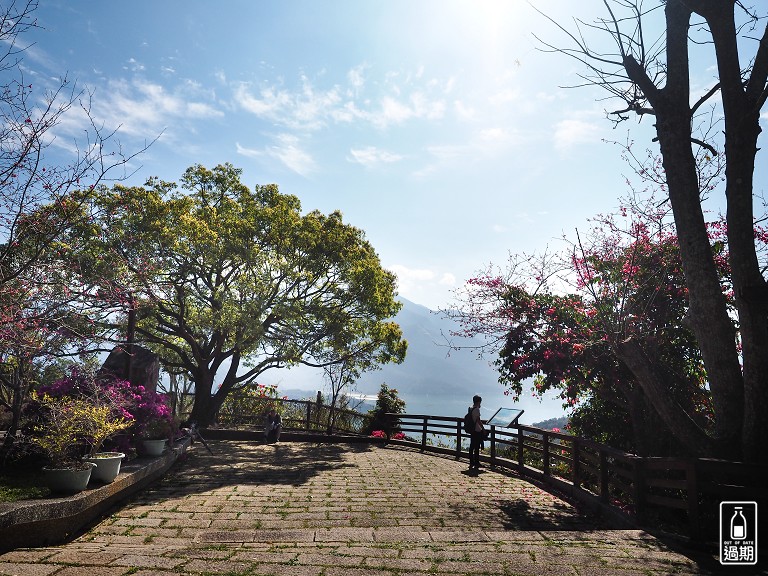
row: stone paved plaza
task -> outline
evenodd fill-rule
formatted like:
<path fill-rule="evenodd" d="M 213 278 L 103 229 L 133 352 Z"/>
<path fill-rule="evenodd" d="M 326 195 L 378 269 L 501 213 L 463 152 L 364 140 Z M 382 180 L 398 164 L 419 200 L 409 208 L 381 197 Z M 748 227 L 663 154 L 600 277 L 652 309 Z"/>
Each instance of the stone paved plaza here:
<path fill-rule="evenodd" d="M 19 549 L 0 555 L 0 574 L 26 576 L 140 576 L 184 574 L 327 576 L 528 575 L 610 575 L 715 574 L 718 566 L 708 554 L 676 551 L 643 531 L 617 529 L 514 475 L 485 470 L 478 475 L 467 475 L 465 462 L 402 448 L 347 444 L 278 443 L 269 445 L 229 441 L 210 442 L 213 456 L 196 443 L 168 476 L 118 508 L 71 543 L 55 547 Z"/>

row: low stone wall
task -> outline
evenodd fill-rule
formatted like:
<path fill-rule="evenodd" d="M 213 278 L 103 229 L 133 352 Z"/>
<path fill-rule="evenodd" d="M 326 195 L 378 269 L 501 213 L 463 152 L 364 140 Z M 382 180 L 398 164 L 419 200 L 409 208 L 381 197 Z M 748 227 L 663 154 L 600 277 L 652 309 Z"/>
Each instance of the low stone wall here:
<path fill-rule="evenodd" d="M 0 551 L 23 547 L 32 547 L 54 545 L 70 540 L 85 527 L 103 515 L 112 507 L 162 476 L 188 448 L 190 442 L 188 438 L 177 442 L 161 456 L 152 458 L 141 457 L 123 464 L 119 475 L 112 483 L 103 485 L 95 483 L 82 492 L 70 496 L 31 500 L 9 503 L 0 503 Z"/>

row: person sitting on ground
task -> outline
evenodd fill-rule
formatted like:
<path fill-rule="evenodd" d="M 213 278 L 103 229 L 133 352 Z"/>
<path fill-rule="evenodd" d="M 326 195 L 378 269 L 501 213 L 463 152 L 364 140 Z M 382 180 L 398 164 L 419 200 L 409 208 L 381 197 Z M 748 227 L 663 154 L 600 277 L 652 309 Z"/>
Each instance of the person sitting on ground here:
<path fill-rule="evenodd" d="M 269 442 L 270 441 L 278 442 L 279 440 L 282 428 L 282 419 L 273 407 L 268 413 L 265 419 L 264 430 L 265 441 Z"/>

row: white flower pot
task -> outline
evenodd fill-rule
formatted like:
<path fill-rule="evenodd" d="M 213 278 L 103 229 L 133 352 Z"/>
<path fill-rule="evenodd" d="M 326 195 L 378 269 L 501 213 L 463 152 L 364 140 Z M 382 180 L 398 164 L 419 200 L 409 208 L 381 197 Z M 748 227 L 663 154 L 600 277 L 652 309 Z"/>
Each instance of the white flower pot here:
<path fill-rule="evenodd" d="M 85 490 L 89 482 L 92 472 L 96 465 L 89 462 L 87 467 L 82 469 L 70 468 L 53 468 L 43 467 L 43 471 L 46 484 L 51 491 L 55 493 L 76 493 Z"/>
<path fill-rule="evenodd" d="M 165 448 L 166 439 L 160 439 L 148 440 L 143 440 L 144 455 L 154 457 L 162 455 Z"/>
<path fill-rule="evenodd" d="M 91 480 L 98 480 L 105 483 L 112 483 L 119 473 L 122 461 L 125 456 L 125 453 L 115 452 L 104 452 L 97 453 L 90 457 L 85 458 L 84 461 L 95 464 L 96 466 L 91 475 Z"/>

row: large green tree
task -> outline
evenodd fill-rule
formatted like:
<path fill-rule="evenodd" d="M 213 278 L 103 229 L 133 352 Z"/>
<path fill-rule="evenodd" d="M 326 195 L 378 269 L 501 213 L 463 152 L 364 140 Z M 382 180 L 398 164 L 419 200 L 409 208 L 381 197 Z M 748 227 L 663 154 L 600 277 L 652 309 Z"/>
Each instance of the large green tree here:
<path fill-rule="evenodd" d="M 100 276 L 110 276 L 109 288 L 137 309 L 136 338 L 160 353 L 165 368 L 173 372 L 188 372 L 195 385 L 195 400 L 191 418 L 202 425 L 210 423 L 227 394 L 269 369 L 301 364 L 320 366 L 361 357 L 377 362 L 402 361 L 407 348 L 398 325 L 387 320 L 397 313 L 395 276 L 382 268 L 378 257 L 362 231 L 343 222 L 340 212 L 325 215 L 315 210 L 303 215 L 298 197 L 279 193 L 276 185 L 257 186 L 252 190 L 240 182 L 241 171 L 226 163 L 211 170 L 199 165 L 189 168 L 182 177 L 180 191 L 175 184 L 152 179 L 143 187 L 115 187 L 100 194 L 97 224 L 86 264 Z"/>
<path fill-rule="evenodd" d="M 560 27 L 572 41 L 566 46 L 543 45 L 574 58 L 585 65 L 584 82 L 599 86 L 621 101 L 621 108 L 609 114 L 618 122 L 633 116 L 652 117 L 665 171 L 665 179 L 676 227 L 690 304 L 689 321 L 700 348 L 713 398 L 717 441 L 722 452 L 756 462 L 768 462 L 768 429 L 762 421 L 768 410 L 768 289 L 755 251 L 754 178 L 760 128 L 760 115 L 768 97 L 768 29 L 765 12 L 757 13 L 738 0 L 604 0 L 606 14 L 589 23 L 576 20 L 576 31 Z M 724 152 L 727 239 L 739 330 L 737 341 L 709 242 L 701 201 L 703 192 L 697 165 L 703 149 L 707 156 L 722 147 Z M 648 368 L 640 382 L 650 395 L 664 389 L 657 376 L 666 369 L 637 339 L 629 338 L 622 344 L 621 354 L 627 363 Z M 704 118 L 716 118 L 720 130 L 698 132 Z M 690 67 L 694 50 L 704 67 L 697 72 Z M 710 82 L 707 87 L 692 90 L 702 82 Z"/>

